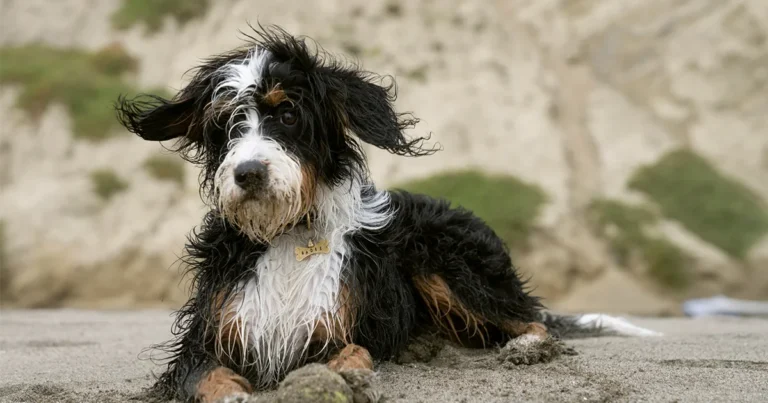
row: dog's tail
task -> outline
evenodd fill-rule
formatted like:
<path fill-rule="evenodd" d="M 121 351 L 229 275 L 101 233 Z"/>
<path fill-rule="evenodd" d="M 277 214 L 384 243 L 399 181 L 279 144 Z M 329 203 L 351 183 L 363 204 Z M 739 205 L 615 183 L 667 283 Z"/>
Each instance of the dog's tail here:
<path fill-rule="evenodd" d="M 605 336 L 633 336 L 638 337 L 661 336 L 661 333 L 634 325 L 625 319 L 608 315 L 595 313 L 578 315 L 560 315 L 545 311 L 541 311 L 538 318 L 540 322 L 547 326 L 550 333 L 556 337 L 563 338 L 579 338 Z"/>

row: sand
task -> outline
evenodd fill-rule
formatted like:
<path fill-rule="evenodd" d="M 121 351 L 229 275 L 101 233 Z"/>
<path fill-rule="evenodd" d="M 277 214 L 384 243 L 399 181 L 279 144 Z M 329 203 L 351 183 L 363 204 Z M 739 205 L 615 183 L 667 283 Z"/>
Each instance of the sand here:
<path fill-rule="evenodd" d="M 378 366 L 375 381 L 381 393 L 391 402 L 607 401 L 707 401 L 764 401 L 768 395 L 768 320 L 720 317 L 703 319 L 668 318 L 662 319 L 632 318 L 635 323 L 666 333 L 664 337 L 643 339 L 610 337 L 567 341 L 579 354 L 575 356 L 565 355 L 547 364 L 504 368 L 497 360 L 498 351 L 470 351 L 447 346 L 430 362 L 416 362 L 402 365 L 387 363 Z M 168 311 L 108 311 L 43 310 L 39 311 L 1 311 L 0 319 L 0 402 L 113 402 L 129 400 L 152 382 L 152 372 L 162 370 L 149 360 L 145 347 L 168 338 L 171 319 Z"/>

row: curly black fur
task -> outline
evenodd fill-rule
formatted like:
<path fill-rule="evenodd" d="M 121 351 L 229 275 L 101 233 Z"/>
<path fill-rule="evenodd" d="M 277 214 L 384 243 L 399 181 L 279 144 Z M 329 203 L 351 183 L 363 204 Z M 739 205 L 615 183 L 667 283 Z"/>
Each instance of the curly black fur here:
<path fill-rule="evenodd" d="M 399 155 L 418 156 L 432 154 L 436 149 L 422 146 L 426 138 L 408 139 L 402 132 L 419 121 L 409 114 L 396 113 L 392 105 L 397 94 L 394 84 L 378 85 L 379 77 L 353 64 L 340 62 L 318 46 L 310 47 L 306 38 L 293 37 L 281 29 L 259 27 L 243 48 L 208 59 L 196 71 L 188 85 L 171 100 L 150 96 L 118 100 L 117 109 L 120 122 L 143 139 L 154 141 L 177 140 L 175 150 L 201 168 L 201 194 L 212 197 L 216 172 L 228 150 L 232 111 L 218 109 L 211 101 L 222 78 L 217 72 L 226 64 L 241 61 L 255 48 L 269 50 L 268 68 L 257 94 L 279 85 L 289 100 L 277 106 L 266 104 L 259 95 L 242 102 L 266 117 L 278 114 L 286 108 L 293 108 L 302 116 L 301 125 L 291 129 L 279 129 L 266 121 L 262 129 L 317 176 L 317 182 L 335 188 L 352 177 L 369 186 L 368 169 L 360 141 Z M 513 266 L 506 245 L 484 222 L 467 210 L 451 208 L 448 202 L 401 191 L 389 192 L 392 217 L 387 226 L 378 230 L 362 230 L 345 235 L 350 251 L 343 270 L 343 283 L 348 287 L 355 314 L 352 341 L 368 349 L 376 360 L 387 360 L 402 350 L 412 336 L 436 325 L 414 282 L 414 277 L 436 275 L 444 281 L 459 304 L 484 321 L 488 332 L 482 343 L 502 342 L 511 336 L 500 326 L 511 321 L 528 323 L 542 319 L 540 299 L 530 295 Z M 183 259 L 192 278 L 192 297 L 178 312 L 173 329 L 174 340 L 156 347 L 169 354 L 168 366 L 151 391 L 157 398 L 194 400 L 197 382 L 213 367 L 224 365 L 250 380 L 259 375 L 241 360 L 215 355 L 216 302 L 236 293 L 238 284 L 249 276 L 269 245 L 249 239 L 216 208 L 212 208 L 197 231 L 190 234 Z M 323 360 L 332 352 L 333 345 L 306 357 L 304 361 Z M 362 198 L 373 197 L 372 185 L 364 188 Z M 259 354 L 251 349 L 245 354 Z"/>
<path fill-rule="evenodd" d="M 512 264 L 505 245 L 487 225 L 469 211 L 451 208 L 447 201 L 399 191 L 390 193 L 392 204 L 398 212 L 387 227 L 379 231 L 361 231 L 350 236 L 349 241 L 354 250 L 348 264 L 346 282 L 352 291 L 352 297 L 358 310 L 353 340 L 368 349 L 376 360 L 388 360 L 404 349 L 411 336 L 433 328 L 427 308 L 419 298 L 411 280 L 416 275 L 437 274 L 444 278 L 461 303 L 493 324 L 513 320 L 534 322 L 542 306 L 537 298 L 527 293 Z M 178 313 L 174 328 L 177 339 L 168 344 L 157 346 L 173 356 L 169 367 L 156 384 L 154 393 L 165 398 L 189 399 L 194 393 L 194 383 L 204 371 L 220 361 L 214 354 L 211 330 L 215 327 L 212 301 L 222 289 L 230 293 L 267 247 L 251 242 L 213 211 L 206 215 L 200 231 L 193 233 L 186 248 L 185 262 L 191 269 L 195 294 Z M 489 343 L 497 344 L 507 340 L 510 336 L 491 327 Z M 250 368 L 227 363 L 248 378 Z"/>

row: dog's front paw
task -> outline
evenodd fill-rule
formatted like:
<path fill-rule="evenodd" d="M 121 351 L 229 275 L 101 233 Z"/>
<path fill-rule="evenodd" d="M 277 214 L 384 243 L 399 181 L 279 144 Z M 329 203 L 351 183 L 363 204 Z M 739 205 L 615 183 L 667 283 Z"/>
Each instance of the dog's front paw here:
<path fill-rule="evenodd" d="M 562 355 L 577 355 L 576 351 L 562 342 L 550 336 L 543 337 L 533 334 L 525 334 L 511 340 L 501 349 L 497 358 L 502 365 L 507 368 L 519 365 L 529 365 L 548 362 Z"/>
<path fill-rule="evenodd" d="M 347 384 L 352 390 L 354 403 L 377 403 L 383 401 L 383 396 L 373 384 L 374 375 L 373 371 L 365 369 L 354 369 L 341 371 L 338 373 L 343 377 Z"/>

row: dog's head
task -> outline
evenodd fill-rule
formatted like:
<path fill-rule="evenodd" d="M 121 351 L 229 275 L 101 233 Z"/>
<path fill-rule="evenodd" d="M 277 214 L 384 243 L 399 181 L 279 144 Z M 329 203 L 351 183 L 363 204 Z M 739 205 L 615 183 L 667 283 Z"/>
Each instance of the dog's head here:
<path fill-rule="evenodd" d="M 399 155 L 424 155 L 435 150 L 421 148 L 423 138 L 407 139 L 402 131 L 418 122 L 411 115 L 395 113 L 392 103 L 395 97 L 393 85 L 381 86 L 379 77 L 331 58 L 329 54 L 318 47 L 310 47 L 305 39 L 294 37 L 278 28 L 259 28 L 245 47 L 209 59 L 197 69 L 190 82 L 171 100 L 150 96 L 119 100 L 117 106 L 119 118 L 128 129 L 146 140 L 157 141 L 177 139 L 176 148 L 186 159 L 203 167 L 201 186 L 202 194 L 216 204 L 226 218 L 255 240 L 268 241 L 312 211 L 316 201 L 316 191 L 321 186 L 332 188 L 348 183 L 350 178 L 364 180 L 368 174 L 365 159 L 359 140 Z"/>

